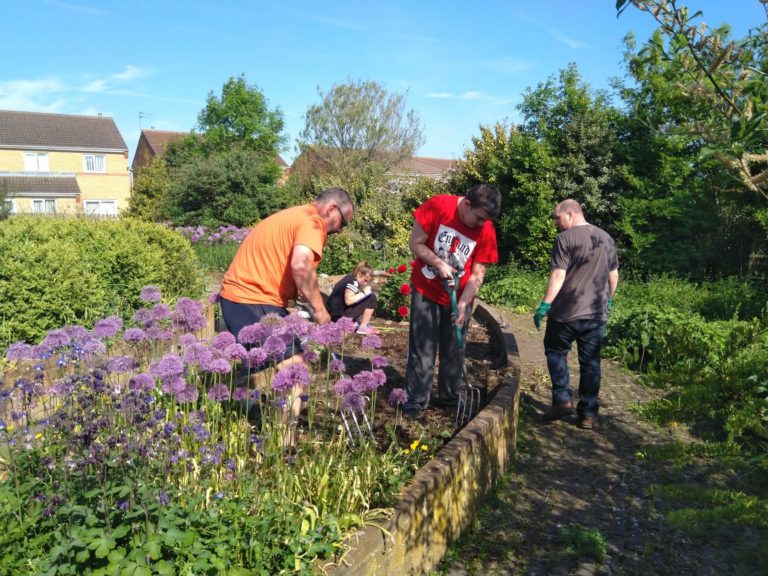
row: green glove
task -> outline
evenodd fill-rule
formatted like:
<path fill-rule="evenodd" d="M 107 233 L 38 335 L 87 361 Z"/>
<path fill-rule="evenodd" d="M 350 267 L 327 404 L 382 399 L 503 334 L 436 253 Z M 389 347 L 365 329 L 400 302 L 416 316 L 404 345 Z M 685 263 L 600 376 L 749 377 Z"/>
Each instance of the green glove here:
<path fill-rule="evenodd" d="M 534 323 L 537 329 L 540 330 L 542 318 L 546 315 L 550 308 L 551 304 L 541 301 L 539 306 L 534 315 Z"/>
<path fill-rule="evenodd" d="M 614 299 L 609 297 L 607 303 L 607 312 L 610 314 L 612 311 L 614 304 Z"/>

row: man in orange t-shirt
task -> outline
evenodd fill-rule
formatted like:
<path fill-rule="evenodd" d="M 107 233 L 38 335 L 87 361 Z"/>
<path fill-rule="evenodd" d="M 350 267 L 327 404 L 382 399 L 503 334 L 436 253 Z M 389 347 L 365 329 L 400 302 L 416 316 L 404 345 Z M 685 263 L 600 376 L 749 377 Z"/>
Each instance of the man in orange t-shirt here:
<path fill-rule="evenodd" d="M 315 271 L 322 257 L 322 251 L 328 235 L 340 232 L 354 216 L 354 207 L 348 193 L 342 188 L 330 188 L 323 191 L 312 203 L 285 209 L 266 218 L 257 224 L 242 243 L 224 277 L 219 295 L 223 318 L 228 331 L 237 337 L 243 327 L 258 322 L 266 314 L 273 313 L 286 317 L 288 301 L 301 295 L 312 307 L 314 320 L 319 324 L 330 323 L 330 317 L 324 305 Z M 300 349 L 293 342 L 286 347 L 285 360 L 300 353 Z"/>

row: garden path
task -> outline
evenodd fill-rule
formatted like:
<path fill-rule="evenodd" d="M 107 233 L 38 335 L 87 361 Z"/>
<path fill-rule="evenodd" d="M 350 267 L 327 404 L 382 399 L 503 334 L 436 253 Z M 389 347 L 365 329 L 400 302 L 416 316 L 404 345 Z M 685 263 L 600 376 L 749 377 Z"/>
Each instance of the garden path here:
<path fill-rule="evenodd" d="M 542 346 L 543 333 L 536 332 L 530 315 L 504 314 L 519 348 L 521 371 L 521 429 L 514 468 L 463 540 L 448 554 L 437 574 L 455 576 L 480 574 L 484 576 L 511 575 L 551 576 L 699 574 L 746 574 L 730 552 L 715 549 L 669 526 L 649 493 L 649 485 L 660 482 L 701 482 L 705 469 L 687 468 L 683 471 L 667 463 L 653 462 L 642 456 L 646 447 L 688 439 L 684 428 L 677 426 L 662 428 L 642 422 L 630 409 L 658 395 L 657 391 L 639 385 L 631 374 L 612 362 L 604 362 L 599 425 L 592 431 L 577 429 L 575 416 L 553 423 L 542 422 L 541 415 L 550 406 L 550 385 Z M 564 529 L 575 526 L 600 532 L 595 540 L 604 542 L 607 549 L 602 564 L 565 551 Z M 578 368 L 574 349 L 570 357 L 572 383 L 578 383 Z"/>

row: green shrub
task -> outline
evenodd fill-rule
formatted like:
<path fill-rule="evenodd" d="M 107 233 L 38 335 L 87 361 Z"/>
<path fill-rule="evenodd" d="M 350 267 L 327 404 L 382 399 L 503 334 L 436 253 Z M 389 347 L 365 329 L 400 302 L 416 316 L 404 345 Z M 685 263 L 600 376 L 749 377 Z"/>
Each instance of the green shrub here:
<path fill-rule="evenodd" d="M 547 283 L 547 275 L 543 272 L 533 272 L 525 270 L 512 263 L 502 266 L 492 266 L 488 268 L 479 296 L 483 300 L 491 304 L 496 304 L 511 308 L 517 312 L 522 313 L 534 310 L 544 293 Z"/>
<path fill-rule="evenodd" d="M 0 317 L 3 327 L 0 339 L 1 346 L 17 340 L 36 342 L 49 330 L 69 324 L 91 325 L 94 321 L 112 314 L 127 315 L 140 304 L 139 295 L 143 286 L 151 284 L 159 287 L 165 296 L 171 299 L 183 295 L 194 297 L 202 294 L 202 284 L 195 256 L 188 241 L 163 226 L 131 220 L 96 220 L 85 218 L 60 218 L 19 216 L 0 222 Z"/>
<path fill-rule="evenodd" d="M 412 288 L 410 284 L 410 268 L 405 264 L 402 263 L 388 269 L 389 275 L 384 284 L 382 285 L 377 294 L 377 306 L 375 311 L 376 317 L 396 321 L 404 320 L 410 313 L 410 308 Z"/>

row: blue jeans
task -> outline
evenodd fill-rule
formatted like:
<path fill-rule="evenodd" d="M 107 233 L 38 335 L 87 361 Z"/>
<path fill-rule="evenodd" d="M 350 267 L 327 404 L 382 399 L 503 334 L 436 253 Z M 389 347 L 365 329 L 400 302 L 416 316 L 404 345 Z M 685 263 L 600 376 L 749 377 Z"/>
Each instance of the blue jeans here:
<path fill-rule="evenodd" d="M 570 385 L 567 358 L 573 342 L 577 341 L 580 370 L 578 413 L 580 417 L 595 417 L 600 409 L 598 399 L 601 377 L 601 352 L 605 334 L 606 321 L 590 319 L 560 322 L 548 318 L 544 340 L 545 352 L 548 368 L 552 382 L 552 405 L 570 401 L 574 395 Z"/>

